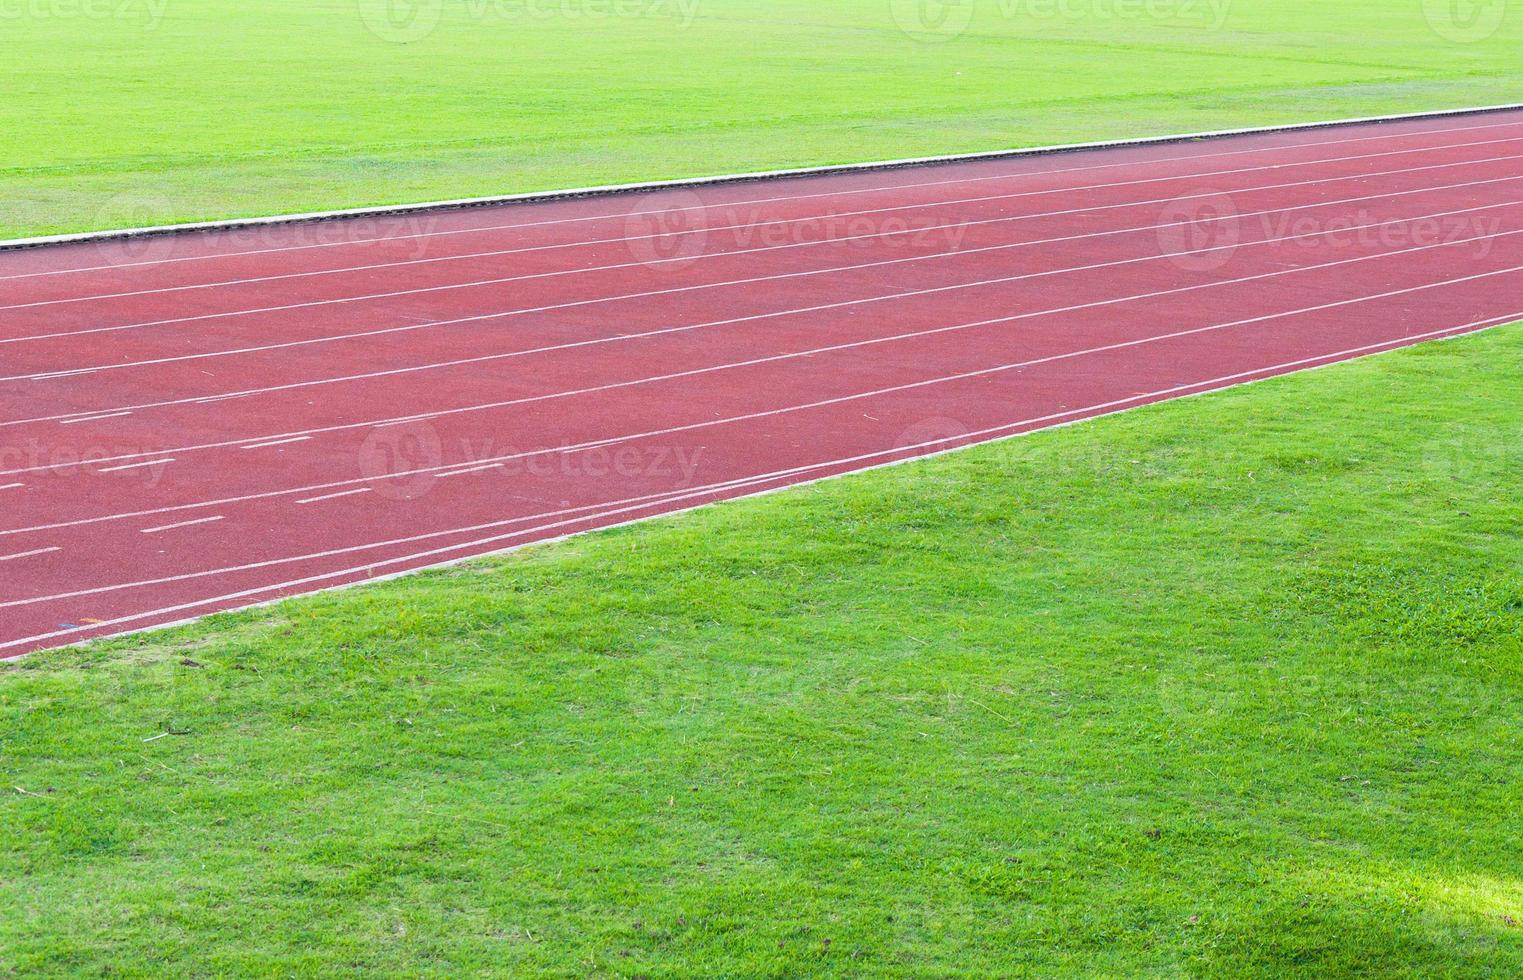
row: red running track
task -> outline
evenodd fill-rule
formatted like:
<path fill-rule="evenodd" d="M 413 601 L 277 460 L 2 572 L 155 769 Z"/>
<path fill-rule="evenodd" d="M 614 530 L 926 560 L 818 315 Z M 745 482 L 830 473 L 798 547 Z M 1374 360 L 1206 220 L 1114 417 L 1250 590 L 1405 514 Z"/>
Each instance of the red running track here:
<path fill-rule="evenodd" d="M 1508 112 L 442 212 L 236 230 L 0 253 L 0 657 L 131 630 L 392 574 L 902 460 L 1523 319 L 1523 112 Z"/>

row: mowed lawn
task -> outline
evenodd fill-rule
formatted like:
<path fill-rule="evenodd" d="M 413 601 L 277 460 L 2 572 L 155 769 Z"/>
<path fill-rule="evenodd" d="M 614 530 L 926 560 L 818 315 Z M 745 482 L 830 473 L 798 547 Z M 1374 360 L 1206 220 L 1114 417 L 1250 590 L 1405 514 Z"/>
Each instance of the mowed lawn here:
<path fill-rule="evenodd" d="M 1522 99 L 1523 14 L 1509 5 L 1426 0 L 630 0 L 28 0 L 0 12 L 7 70 L 0 108 L 0 238 L 51 232 L 501 193 L 646 179 L 1488 104 Z"/>
<path fill-rule="evenodd" d="M 452 976 L 487 970 L 565 975 L 1089 975 L 1514 976 L 1523 971 L 1523 571 L 1523 329 L 1511 327 L 467 565 L 77 650 L 36 655 L 0 668 L 0 974 L 387 973 Z"/>

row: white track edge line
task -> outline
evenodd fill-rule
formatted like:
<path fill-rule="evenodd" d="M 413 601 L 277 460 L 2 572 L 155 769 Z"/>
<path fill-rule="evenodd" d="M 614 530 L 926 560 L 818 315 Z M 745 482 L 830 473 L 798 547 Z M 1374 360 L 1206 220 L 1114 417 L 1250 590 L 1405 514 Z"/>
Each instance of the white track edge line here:
<path fill-rule="evenodd" d="M 0 556 L 0 562 L 5 562 L 22 559 L 39 555 L 57 552 L 63 549 L 58 546 L 49 546 L 15 554 Z"/>
<path fill-rule="evenodd" d="M 354 489 L 303 499 L 292 501 L 296 505 L 305 505 L 353 495 L 371 492 L 371 487 L 366 486 Z"/>
<path fill-rule="evenodd" d="M 175 458 L 160 458 L 122 466 L 99 469 L 97 473 L 108 473 L 131 469 L 146 467 L 175 462 Z"/>
<path fill-rule="evenodd" d="M 203 518 L 139 530 L 143 534 L 150 534 L 221 521 L 225 519 L 223 515 L 217 515 Z"/>

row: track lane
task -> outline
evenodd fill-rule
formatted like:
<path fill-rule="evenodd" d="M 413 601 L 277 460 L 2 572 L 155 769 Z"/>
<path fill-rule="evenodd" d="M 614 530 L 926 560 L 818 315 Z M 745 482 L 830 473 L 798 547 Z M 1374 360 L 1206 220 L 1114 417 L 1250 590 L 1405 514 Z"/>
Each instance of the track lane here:
<path fill-rule="evenodd" d="M 295 389 L 274 393 L 277 399 L 285 398 L 286 405 L 257 398 L 244 398 L 233 401 L 193 402 L 168 416 L 157 415 L 153 418 L 145 418 L 145 413 L 136 413 L 136 418 L 129 418 L 123 413 L 108 413 L 98 422 L 83 418 L 78 427 L 69 427 L 69 437 L 96 445 L 123 445 L 122 438 L 128 436 L 127 446 L 140 445 L 139 439 L 149 439 L 153 425 L 165 426 L 192 436 L 205 433 L 208 442 L 184 442 L 152 448 L 166 451 L 193 450 L 197 447 L 215 448 L 218 443 L 279 439 L 307 434 L 309 430 L 246 430 L 236 434 L 228 428 L 243 418 L 251 419 L 253 427 L 262 424 L 262 419 L 298 416 L 313 424 L 346 425 L 351 428 L 365 421 L 374 424 L 396 417 L 381 411 L 408 394 L 407 390 L 384 386 L 374 389 L 375 381 L 390 381 L 407 380 L 407 375 L 385 375 L 379 380 L 372 380 L 372 385 L 349 391 L 342 402 L 323 401 L 313 405 L 305 389 Z M 867 341 L 875 335 L 873 329 L 864 328 L 864 320 L 851 320 L 844 328 L 826 323 L 804 322 L 796 316 L 792 324 L 787 317 L 768 316 L 748 323 L 732 323 L 723 331 L 706 338 L 688 338 L 687 346 L 679 355 L 708 355 L 712 346 L 714 363 L 726 363 L 727 344 L 740 344 L 740 351 L 766 354 L 776 343 L 783 343 L 783 349 L 809 350 L 827 340 Z M 456 408 L 490 404 L 489 398 L 501 398 L 503 391 L 495 389 L 496 379 L 489 375 L 479 379 L 472 375 L 472 364 L 466 364 L 444 375 L 442 389 L 452 393 L 474 393 L 475 399 L 464 404 L 445 405 L 429 404 L 425 396 L 434 391 L 414 393 L 411 403 L 414 408 L 433 408 L 447 413 Z M 948 329 L 940 326 L 941 308 L 921 304 L 920 308 L 905 308 L 901 305 L 890 307 L 902 320 L 906 313 L 915 315 L 919 319 L 905 320 L 905 328 L 941 330 Z M 572 388 L 599 380 L 599 362 L 584 359 L 571 363 L 570 370 L 561 369 Z M 55 434 L 75 419 L 66 419 L 51 429 L 46 424 L 36 427 L 20 427 L 20 433 L 12 433 L 13 439 L 29 439 L 45 445 L 51 431 Z M 641 354 L 640 344 L 633 340 L 623 351 L 624 360 L 639 361 L 650 354 Z M 1231 282 L 1231 277 L 1221 276 L 1187 288 L 1192 291 L 1202 288 L 1213 288 Z M 1477 213 L 1470 218 L 1500 223 L 1496 233 L 1505 236 L 1510 234 L 1499 229 L 1503 216 Z M 571 347 L 570 351 L 541 351 L 543 354 L 585 354 L 593 344 L 580 347 Z M 355 418 L 355 407 L 362 404 L 374 404 L 369 416 L 360 415 L 358 423 Z M 1389 233 L 1400 229 L 1406 239 L 1414 234 L 1399 222 L 1383 228 Z M 1287 247 L 1291 244 L 1307 245 L 1317 240 L 1312 236 L 1300 239 L 1293 239 L 1275 247 Z M 1364 260 L 1359 256 L 1346 254 L 1336 261 L 1343 265 L 1351 265 Z M 1265 273 L 1253 273 L 1237 261 L 1233 273 L 1250 273 L 1263 277 Z M 554 370 L 541 361 L 535 375 L 549 376 L 546 370 Z M 1281 260 L 1271 255 L 1263 257 L 1272 267 L 1281 264 Z M 106 456 L 114 462 L 130 462 L 134 457 Z M 339 416 L 323 416 L 330 404 L 339 412 Z M 1289 270 L 1268 274 L 1276 278 L 1291 274 Z M 848 329 L 845 338 L 835 334 L 840 329 Z M 1305 259 L 1296 256 L 1302 262 L 1294 268 L 1305 268 Z M 1210 249 L 1195 255 L 1211 255 Z M 215 422 L 216 428 L 209 428 L 209 422 Z M 672 331 L 683 331 L 681 325 Z"/>
<path fill-rule="evenodd" d="M 1436 194 L 1435 201 L 1482 202 L 1484 193 L 1520 179 L 1515 162 L 1448 184 L 1407 185 L 1405 180 L 1390 181 L 1399 189 L 1327 199 L 1336 189 L 1324 188 L 1315 197 L 1291 202 L 1277 201 L 1266 192 L 1226 194 L 1215 190 L 1162 203 L 1154 202 L 1107 215 L 1048 221 L 1013 238 L 990 226 L 946 224 L 947 232 L 924 241 L 910 240 L 907 250 L 878 243 L 860 253 L 854 247 L 824 264 L 799 261 L 798 253 L 745 256 L 740 263 L 712 269 L 702 278 L 651 282 L 642 269 L 624 270 L 598 277 L 601 292 L 568 285 L 547 295 L 541 283 L 530 297 L 514 291 L 487 294 L 480 302 L 462 294 L 452 297 L 466 308 L 466 315 L 440 319 L 421 309 L 400 325 L 351 328 L 288 340 L 269 330 L 238 347 L 241 327 L 227 334 L 201 327 L 198 337 L 105 335 L 94 338 L 100 361 L 79 365 L 75 338 L 61 337 L 47 345 L 29 344 L 13 362 L 21 374 L 0 375 L 0 384 L 67 369 L 119 370 L 138 364 L 185 364 L 266 351 L 293 351 L 324 344 L 358 343 L 370 348 L 397 340 L 417 351 L 437 328 L 498 324 L 506 318 L 532 316 L 543 326 L 549 314 L 626 319 L 680 309 L 682 303 L 701 312 L 717 304 L 764 303 L 768 288 L 797 286 L 784 280 L 890 269 L 902 279 L 920 274 L 940 275 L 936 265 L 982 254 L 1008 252 L 995 258 L 1025 260 L 1038 245 L 1048 252 L 1068 252 L 1078 242 L 1095 249 L 1135 249 L 1138 237 L 1159 239 L 1167 227 L 1183 228 L 1211 218 L 1211 209 L 1227 197 L 1242 217 L 1285 215 L 1286 211 L 1352 203 L 1375 207 L 1402 197 Z M 125 353 L 110 360 L 113 344 L 130 344 L 137 361 Z M 342 359 L 366 355 L 364 349 L 341 353 Z M 1294 220 L 1304 225 L 1315 217 L 1299 213 Z M 805 284 L 818 291 L 820 282 Z"/>
<path fill-rule="evenodd" d="M 65 474 L 55 465 L 0 480 L 0 651 L 5 654 L 426 564 L 792 483 L 1511 319 L 1523 276 L 1523 246 L 1501 162 L 1498 182 L 1392 200 L 1370 217 L 1405 212 L 1417 201 L 1474 206 L 1497 220 L 1470 240 L 1417 246 L 1382 238 L 1235 246 L 1224 264 L 1153 259 L 1096 274 L 1057 270 L 1147 254 L 1092 240 L 1048 243 L 1015 264 L 987 253 L 740 288 L 723 305 L 764 317 L 807 300 L 872 295 L 908 285 L 958 289 L 880 302 L 880 308 L 790 315 L 792 322 L 670 334 L 457 368 L 433 382 L 365 381 L 351 391 L 261 396 L 60 424 L 47 431 L 0 425 L 0 472 L 34 439 L 41 454 L 119 438 L 168 455 L 204 433 L 249 441 L 163 462 L 144 455 Z M 138 368 L 36 382 L 26 395 L 0 385 L 2 407 L 193 391 L 191 362 L 172 370 Z M 717 302 L 683 294 L 677 300 L 645 298 L 606 311 L 522 316 L 521 337 L 611 337 L 629 326 L 715 313 Z M 422 331 L 421 347 L 263 352 L 233 372 L 276 380 L 352 364 L 402 364 L 446 335 Z M 465 403 L 490 393 L 535 401 L 424 420 L 409 443 L 388 426 L 295 436 L 309 419 L 357 419 L 383 403 L 396 415 L 417 407 Z M 1221 223 L 1195 222 L 1186 228 L 1208 246 Z M 1320 220 L 1331 228 L 1340 207 L 1322 194 Z M 1390 187 L 1390 176 L 1360 178 L 1373 194 Z M 1109 154 L 1077 154 L 1064 160 L 1082 168 Z M 1277 141 L 1245 137 L 1236 147 L 1271 149 Z M 1047 219 L 1073 229 L 1089 219 L 1077 215 Z M 460 330 L 452 342 L 478 343 L 484 336 Z M 823 267 L 846 246 L 822 246 Z M 960 326 L 972 311 L 995 323 Z M 1466 171 L 1464 151 L 1455 152 L 1452 171 Z M 76 358 L 91 354 L 94 342 L 80 339 Z M 1050 277 L 1010 281 L 1046 269 Z"/>
<path fill-rule="evenodd" d="M 146 580 L 87 593 L 92 609 L 109 617 L 99 627 L 71 626 L 57 632 L 10 641 L 10 647 L 102 631 L 130 622 L 261 594 L 276 595 L 295 593 L 318 582 L 363 581 L 398 565 L 434 563 L 477 551 L 504 547 L 642 516 L 650 516 L 714 499 L 746 494 L 951 447 L 1113 412 L 1167 398 L 1204 391 L 1389 348 L 1417 339 L 1430 339 L 1493 324 L 1487 320 L 1325 353 L 1198 381 L 1192 381 L 998 424 L 988 429 L 932 439 L 902 448 L 883 450 L 672 492 L 616 501 L 600 506 L 565 507 L 533 516 L 542 524 L 519 518 L 336 549 L 325 552 L 189 573 L 164 580 Z M 204 595 L 186 584 L 213 578 L 225 588 L 237 582 L 243 591 L 206 598 L 187 598 L 179 605 L 132 613 L 133 601 L 99 596 L 161 586 L 188 597 Z M 300 564 L 306 567 L 305 579 L 255 582 L 262 574 Z M 41 608 L 45 623 L 49 601 L 74 601 L 87 597 L 71 592 L 60 600 L 10 602 L 4 609 Z M 361 555 L 369 557 L 365 564 L 315 572 L 321 562 L 343 566 Z M 467 535 L 514 526 L 521 529 L 461 542 Z M 456 541 L 424 552 L 401 553 L 424 542 L 435 545 L 443 541 Z M 1498 322 L 1520 318 L 1523 310 L 1506 313 Z"/>
<path fill-rule="evenodd" d="M 1098 345 L 1180 333 L 1181 313 L 1153 292 L 1132 292 L 1090 302 L 1127 314 L 1124 321 L 1095 317 L 1095 305 L 1040 309 L 822 349 L 737 362 L 677 375 L 665 374 L 552 394 L 529 392 L 516 404 L 463 418 L 427 422 L 438 455 L 419 477 L 430 486 L 434 476 L 455 467 L 498 459 L 489 453 L 491 440 L 535 452 L 598 442 L 610 412 L 624 425 L 657 432 L 693 425 L 715 412 L 739 418 L 766 407 L 779 393 L 849 395 L 874 380 L 926 371 L 978 370 L 984 360 L 1018 350 L 1041 353 L 1093 334 Z M 146 455 L 147 462 L 173 458 L 172 464 L 128 468 L 99 467 L 96 487 L 73 471 L 29 483 L 39 493 L 22 497 L 1 537 L 20 533 L 32 498 L 54 515 L 91 524 L 142 517 L 166 521 L 212 508 L 278 498 L 325 497 L 375 487 L 374 473 L 358 473 L 341 480 L 270 487 L 263 469 L 234 452 L 194 459 L 169 446 Z M 1283 312 L 1282 303 L 1300 294 L 1346 304 L 1368 296 L 1367 283 L 1385 276 L 1377 265 L 1365 276 L 1348 277 L 1351 263 L 1401 261 L 1411 280 L 1399 293 L 1415 297 L 1429 286 L 1523 269 L 1523 237 L 1514 236 L 1486 245 L 1487 256 L 1471 255 L 1477 243 L 1456 243 L 1391 254 L 1385 250 L 1257 275 L 1275 277 L 1315 275 L 1317 279 L 1268 293 L 1255 289 L 1259 282 L 1206 282 L 1172 289 L 1170 295 L 1189 301 L 1191 316 L 1210 318 L 1221 308 L 1255 311 L 1254 323 Z M 358 445 L 341 441 L 288 444 L 284 473 L 320 474 L 332 458 L 357 458 Z M 158 509 L 118 509 L 115 517 L 93 513 L 103 499 L 120 508 L 142 489 L 154 496 Z M 1450 269 L 1453 254 L 1464 256 L 1471 271 L 1457 278 Z M 945 313 L 933 304 L 920 312 L 933 325 Z M 161 488 L 160 472 L 174 467 L 174 484 Z M 237 493 L 220 497 L 202 496 L 207 486 Z M 596 413 L 576 408 L 588 396 L 595 398 Z M 1183 328 L 1192 334 L 1215 329 L 1209 322 Z M 1423 302 L 1448 301 L 1440 293 L 1419 297 Z M 817 322 L 805 335 L 819 335 L 828 325 Z M 704 393 L 698 400 L 677 397 L 693 389 Z M 568 377 L 586 376 L 584 366 L 565 371 Z M 479 433 L 491 434 L 484 448 L 476 438 Z M 1208 298 L 1203 290 L 1229 292 Z M 609 368 L 616 380 L 622 364 Z M 872 359 L 860 359 L 866 344 Z"/>
<path fill-rule="evenodd" d="M 598 366 L 596 361 L 571 363 L 547 375 L 543 370 L 536 373 L 536 378 L 526 383 L 528 390 L 519 391 L 523 400 L 532 401 L 561 396 L 556 393 L 556 384 L 563 384 L 561 377 L 584 385 L 601 380 L 616 388 L 633 382 L 622 379 L 623 361 L 608 366 L 611 377 L 600 379 L 594 373 Z M 1181 286 L 1171 283 L 1178 270 L 1165 268 L 1163 279 L 1133 286 L 1131 291 L 1116 295 L 1100 293 L 1100 298 L 1087 301 L 1093 304 L 1102 304 L 1107 307 L 1120 303 L 1133 303 L 1136 297 L 1151 300 L 1159 299 L 1166 295 L 1180 296 L 1205 290 L 1219 290 L 1233 285 L 1233 280 L 1210 279 L 1190 285 Z M 844 340 L 849 343 L 869 343 L 875 335 L 872 330 L 849 337 L 829 336 L 834 328 L 829 322 L 816 320 L 796 326 L 796 347 L 802 351 L 819 350 L 821 340 Z M 954 328 L 945 327 L 945 312 L 939 303 L 924 304 L 918 309 L 898 309 L 899 322 L 915 330 L 933 331 L 937 335 Z M 1262 261 L 1274 271 L 1251 273 L 1259 279 L 1249 281 L 1256 285 L 1266 277 L 1284 280 L 1288 276 L 1301 276 L 1317 271 L 1316 264 L 1296 266 L 1275 270 L 1283 262 L 1272 255 Z M 1336 280 L 1348 266 L 1370 260 L 1382 261 L 1383 249 L 1374 249 L 1365 256 L 1343 254 L 1341 258 L 1333 260 L 1330 268 L 1325 268 L 1318 274 Z M 720 336 L 712 360 L 721 365 L 732 362 L 735 355 L 731 346 L 734 340 L 733 336 Z M 125 428 L 142 422 L 127 418 L 111 418 L 102 424 L 116 430 L 115 436 L 120 442 Z M 654 359 L 667 366 L 669 354 L 656 349 L 645 352 L 644 358 L 636 358 L 635 363 L 647 363 Z M 1028 319 L 1044 315 L 1042 309 L 1024 309 L 1019 312 L 1006 314 L 1010 320 Z M 1310 287 L 1310 291 L 1327 293 L 1341 287 L 1337 281 L 1330 281 L 1324 285 Z M 59 493 L 49 493 L 45 497 L 48 506 L 54 508 L 62 506 Z M 285 434 L 265 432 L 245 436 L 248 440 L 277 438 Z M 214 403 L 212 407 L 222 407 L 235 413 L 242 406 L 243 402 L 233 402 L 223 406 Z M 1220 300 L 1239 309 L 1240 303 L 1229 293 Z M 293 446 L 291 452 L 315 451 L 318 447 Z M 167 453 L 179 452 L 178 446 L 152 447 Z M 700 349 L 696 352 L 700 365 L 707 352 Z M 84 483 L 77 481 L 65 485 L 74 488 L 85 487 Z M 466 420 L 469 424 L 480 424 L 484 420 L 479 417 Z M 1508 252 L 1501 251 L 1496 261 L 1505 261 Z M 1097 312 L 1097 306 L 1075 312 Z M 976 302 L 973 309 L 983 309 L 985 304 Z M 793 359 L 800 355 L 797 351 L 786 356 Z M 1167 293 L 1153 287 L 1167 287 Z M 1029 322 L 1022 325 L 1029 334 Z M 743 340 L 741 351 L 743 356 L 746 352 Z M 510 410 L 517 411 L 522 403 L 518 406 L 512 406 Z M 300 406 L 291 406 L 290 408 L 300 411 Z M 14 513 L 23 512 L 19 506 Z"/>

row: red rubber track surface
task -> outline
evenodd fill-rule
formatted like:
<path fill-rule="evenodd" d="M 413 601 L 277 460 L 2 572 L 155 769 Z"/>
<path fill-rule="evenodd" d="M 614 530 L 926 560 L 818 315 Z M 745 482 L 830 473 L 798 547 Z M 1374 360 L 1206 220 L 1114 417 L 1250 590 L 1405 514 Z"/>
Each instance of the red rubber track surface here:
<path fill-rule="evenodd" d="M 393 574 L 889 463 L 1523 319 L 1523 112 L 1400 122 L 391 217 L 185 234 L 0 254 L 0 657 Z"/>

